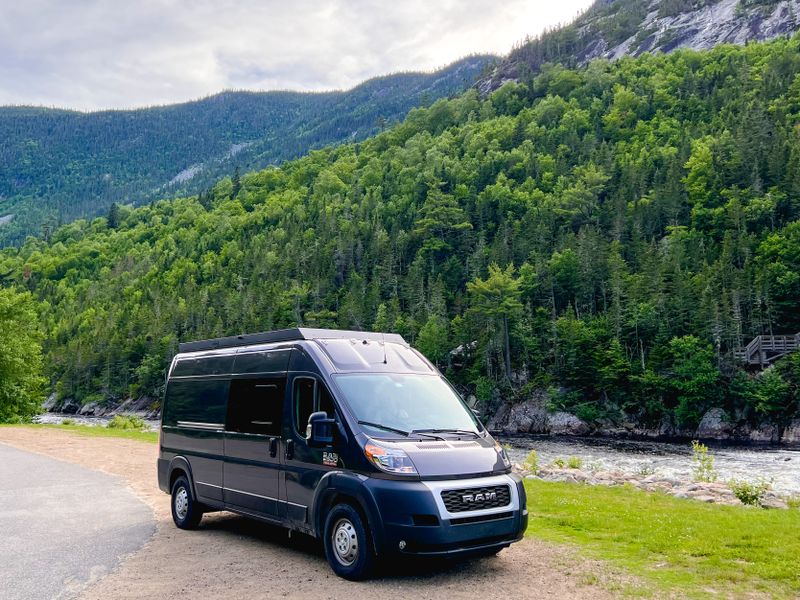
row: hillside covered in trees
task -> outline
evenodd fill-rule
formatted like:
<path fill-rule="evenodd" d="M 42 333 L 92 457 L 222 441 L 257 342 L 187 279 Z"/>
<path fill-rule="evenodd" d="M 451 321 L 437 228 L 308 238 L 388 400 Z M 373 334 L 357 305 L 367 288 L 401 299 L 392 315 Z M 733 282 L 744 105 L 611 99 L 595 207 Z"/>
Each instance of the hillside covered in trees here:
<path fill-rule="evenodd" d="M 103 402 L 132 395 L 159 398 L 165 369 L 178 341 L 297 325 L 398 331 L 492 411 L 500 398 L 526 399 L 536 390 L 547 390 L 552 407 L 573 411 L 584 419 L 695 426 L 708 407 L 723 407 L 734 421 L 784 423 L 797 415 L 800 377 L 797 354 L 756 378 L 739 369 L 731 353 L 758 333 L 800 332 L 800 36 L 789 40 L 592 63 L 579 71 L 551 65 L 523 83 L 507 85 L 482 100 L 475 91 L 411 112 L 404 122 L 366 141 L 320 150 L 281 166 L 218 182 L 208 194 L 119 210 L 111 217 L 75 222 L 0 255 L 0 272 L 6 285 L 29 291 L 40 302 L 46 370 L 59 397 Z"/>
<path fill-rule="evenodd" d="M 0 107 L 0 246 L 21 243 L 27 235 L 48 235 L 58 225 L 82 217 L 89 218 L 105 213 L 112 203 L 140 203 L 159 198 L 199 192 L 237 169 L 254 170 L 300 156 L 314 148 L 363 139 L 403 119 L 411 108 L 463 92 L 495 57 L 471 56 L 432 73 L 399 73 L 369 80 L 351 90 L 321 93 L 229 91 L 189 103 L 132 110 L 113 110 L 86 113 L 37 107 Z"/>

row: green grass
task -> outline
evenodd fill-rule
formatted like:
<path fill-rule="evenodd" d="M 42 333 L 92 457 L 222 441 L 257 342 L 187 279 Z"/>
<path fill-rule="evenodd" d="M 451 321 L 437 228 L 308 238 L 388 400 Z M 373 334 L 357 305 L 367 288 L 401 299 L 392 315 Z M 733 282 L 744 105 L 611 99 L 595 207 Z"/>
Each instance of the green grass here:
<path fill-rule="evenodd" d="M 4 425 L 0 424 L 0 427 L 15 427 L 38 428 L 45 428 L 73 432 L 81 435 L 97 437 L 110 437 L 136 440 L 153 443 L 158 443 L 158 431 L 142 431 L 130 429 L 120 429 L 97 426 L 78 425 L 74 424 L 67 425 L 49 424 L 14 424 Z"/>
<path fill-rule="evenodd" d="M 577 545 L 589 557 L 605 560 L 640 578 L 657 590 L 693 597 L 708 597 L 717 594 L 728 597 L 755 593 L 775 598 L 796 598 L 800 593 L 800 510 L 771 510 L 734 506 L 720 506 L 639 491 L 630 487 L 604 487 L 526 480 L 530 521 L 527 535 L 551 541 Z"/>

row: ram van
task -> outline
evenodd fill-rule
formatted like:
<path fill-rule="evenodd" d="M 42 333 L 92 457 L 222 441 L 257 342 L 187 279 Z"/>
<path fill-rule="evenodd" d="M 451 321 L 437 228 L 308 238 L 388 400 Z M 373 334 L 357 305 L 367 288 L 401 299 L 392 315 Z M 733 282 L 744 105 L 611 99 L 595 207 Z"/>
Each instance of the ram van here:
<path fill-rule="evenodd" d="M 204 513 L 225 510 L 307 534 L 321 540 L 333 572 L 348 579 L 364 579 L 378 565 L 386 565 L 399 556 L 451 557 L 493 555 L 522 537 L 528 521 L 525 491 L 503 448 L 494 440 L 453 387 L 427 359 L 396 334 L 301 328 L 182 343 L 169 369 L 163 406 L 157 467 L 159 487 L 171 496 L 172 515 L 177 528 L 197 528 Z"/>

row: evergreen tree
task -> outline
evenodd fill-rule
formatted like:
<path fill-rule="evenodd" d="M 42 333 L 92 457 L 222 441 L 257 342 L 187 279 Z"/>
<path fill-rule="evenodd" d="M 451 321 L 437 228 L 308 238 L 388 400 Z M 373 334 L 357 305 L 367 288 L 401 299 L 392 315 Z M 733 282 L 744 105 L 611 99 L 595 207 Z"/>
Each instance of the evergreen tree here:
<path fill-rule="evenodd" d="M 511 355 L 509 332 L 509 320 L 516 316 L 521 308 L 519 282 L 514 276 L 515 270 L 512 264 L 503 269 L 496 264 L 491 264 L 489 268 L 489 273 L 486 279 L 477 278 L 467 284 L 467 289 L 470 294 L 472 310 L 480 316 L 500 321 L 503 340 L 503 356 L 506 377 L 510 380 L 512 376 Z"/>

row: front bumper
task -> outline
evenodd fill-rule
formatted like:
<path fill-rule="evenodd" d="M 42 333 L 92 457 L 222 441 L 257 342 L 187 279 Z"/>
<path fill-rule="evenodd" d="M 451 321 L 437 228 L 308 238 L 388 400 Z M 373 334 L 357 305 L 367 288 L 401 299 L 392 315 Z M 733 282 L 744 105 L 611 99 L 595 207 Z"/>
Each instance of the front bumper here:
<path fill-rule="evenodd" d="M 528 523 L 525 492 L 520 478 L 512 474 L 485 478 L 427 482 L 404 482 L 370 479 L 367 484 L 378 509 L 379 532 L 374 537 L 379 555 L 394 554 L 413 556 L 429 556 L 460 557 L 494 552 L 522 538 Z M 507 483 L 511 491 L 511 501 L 508 505 L 480 510 L 449 512 L 442 501 L 441 491 L 451 489 L 477 488 Z"/>

